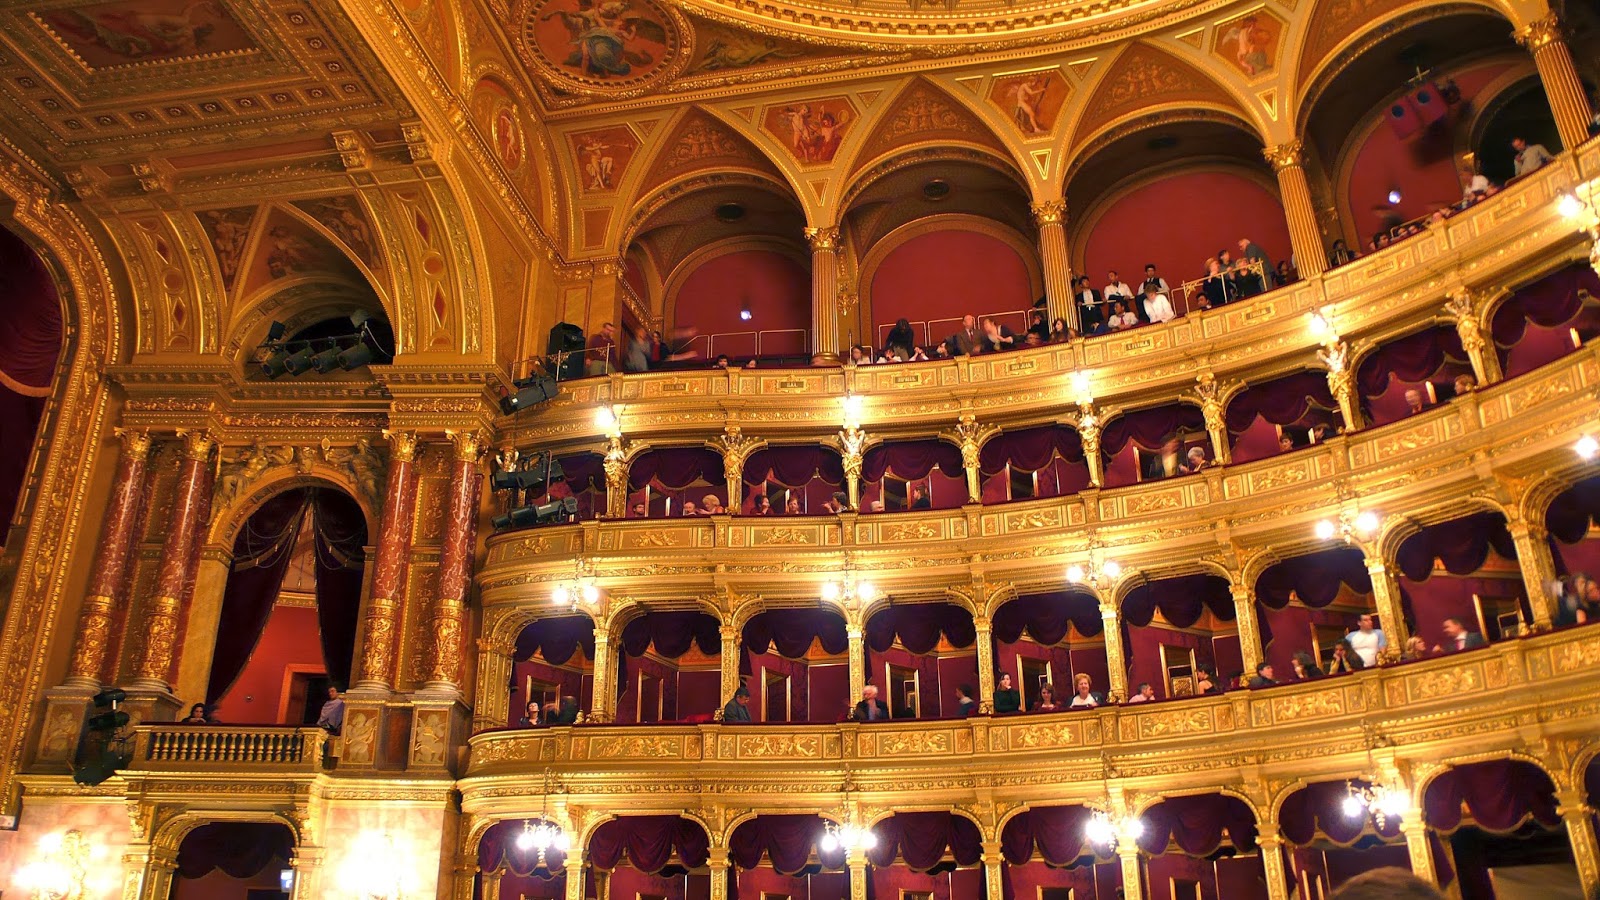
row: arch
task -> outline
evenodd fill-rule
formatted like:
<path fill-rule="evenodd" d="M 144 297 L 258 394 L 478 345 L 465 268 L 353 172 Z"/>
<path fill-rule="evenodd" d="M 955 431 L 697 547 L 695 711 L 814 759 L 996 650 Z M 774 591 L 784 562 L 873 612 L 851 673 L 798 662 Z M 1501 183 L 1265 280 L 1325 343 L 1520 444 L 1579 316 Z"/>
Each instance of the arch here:
<path fill-rule="evenodd" d="M 8 425 L 0 434 L 0 528 L 8 529 L 26 484 L 28 471 L 41 446 L 37 437 L 59 373 L 66 335 L 62 320 L 62 302 L 53 276 L 43 259 L 20 237 L 0 227 L 0 266 L 4 267 L 3 277 L 12 288 L 0 320 L 14 323 L 14 327 L 0 329 L 0 394 L 0 416 Z M 0 546 L 8 537 L 0 532 Z"/>
<path fill-rule="evenodd" d="M 1110 600 L 1119 610 L 1123 603 L 1132 592 L 1145 584 L 1193 574 L 1200 574 L 1218 577 L 1226 581 L 1231 585 L 1235 583 L 1235 574 L 1221 563 L 1210 559 L 1201 558 L 1190 562 L 1162 564 L 1151 568 L 1140 568 L 1136 570 L 1125 570 L 1112 589 Z"/>
<path fill-rule="evenodd" d="M 1003 161 L 1026 182 L 1025 165 L 984 119 L 961 99 L 926 78 L 914 77 L 906 82 L 895 96 L 881 106 L 884 111 L 867 136 L 855 144 L 856 149 L 847 163 L 839 169 L 848 173 L 845 189 L 839 192 L 841 210 L 849 207 L 848 199 L 854 188 L 871 170 L 896 157 L 925 148 L 965 148 L 990 154 Z"/>
<path fill-rule="evenodd" d="M 209 824 L 232 823 L 257 823 L 282 825 L 289 830 L 296 848 L 304 839 L 297 819 L 293 813 L 274 810 L 220 809 L 203 809 L 187 808 L 162 823 L 151 837 L 152 846 L 176 853 L 184 838 L 196 828 Z"/>
<path fill-rule="evenodd" d="M 782 181 L 798 197 L 798 187 L 787 181 L 783 168 L 768 153 L 711 110 L 697 105 L 687 107 L 673 119 L 656 127 L 666 135 L 641 171 L 639 194 L 646 197 L 664 186 L 705 171 L 728 172 L 739 171 Z"/>
<path fill-rule="evenodd" d="M 648 602 L 629 597 L 620 597 L 602 618 L 608 635 L 613 642 L 619 639 L 623 629 L 629 622 L 655 612 L 677 612 L 692 611 L 706 614 L 716 620 L 722 627 L 730 624 L 721 608 L 708 595 L 701 595 L 682 603 L 653 599 Z"/>
<path fill-rule="evenodd" d="M 721 835 L 716 838 L 720 840 L 720 846 L 727 846 L 734 832 L 742 825 L 763 815 L 812 814 L 821 819 L 838 824 L 844 824 L 844 819 L 835 808 L 808 810 L 803 805 L 764 809 L 747 809 L 730 818 Z"/>
<path fill-rule="evenodd" d="M 263 471 L 259 480 L 251 484 L 227 505 L 213 509 L 204 544 L 208 546 L 231 547 L 250 515 L 271 497 L 295 489 L 320 487 L 336 490 L 352 498 L 361 508 L 368 535 L 374 537 L 379 533 L 380 519 L 373 498 L 367 497 L 347 474 L 320 460 L 315 461 L 307 468 L 303 458 L 299 463 L 282 465 Z"/>
<path fill-rule="evenodd" d="M 1252 117 L 1250 104 L 1204 70 L 1160 47 L 1142 40 L 1131 43 L 1106 60 L 1081 109 L 1070 140 L 1063 170 L 1070 173 L 1072 161 L 1104 133 L 1130 120 L 1170 122 L 1169 112 L 1193 116 L 1198 110 L 1232 117 L 1247 124 L 1247 130 L 1266 140 L 1265 123 Z"/>
<path fill-rule="evenodd" d="M 632 206 L 633 211 L 620 233 L 619 252 L 625 254 L 638 238 L 643 225 L 669 205 L 695 193 L 708 189 L 727 188 L 764 191 L 786 200 L 793 200 L 797 207 L 801 207 L 798 194 L 790 183 L 769 173 L 739 170 L 719 171 L 712 172 L 694 172 L 672 179 L 652 188 L 635 200 Z"/>
<path fill-rule="evenodd" d="M 758 253 L 777 257 L 798 267 L 805 276 L 799 299 L 804 306 L 787 312 L 798 313 L 798 317 L 783 321 L 785 325 L 795 322 L 802 328 L 809 329 L 811 324 L 810 269 L 811 257 L 798 240 L 790 241 L 775 237 L 753 235 L 748 237 L 731 236 L 718 239 L 697 248 L 675 266 L 663 285 L 660 308 L 665 326 L 682 326 L 678 319 L 680 294 L 693 276 L 704 267 L 718 260 L 744 253 Z M 764 278 L 749 281 L 771 283 L 776 279 Z M 704 327 L 695 329 L 705 333 Z"/>
<path fill-rule="evenodd" d="M 1382 523 L 1376 543 L 1378 551 L 1386 566 L 1391 565 L 1403 543 L 1427 526 L 1455 520 L 1479 512 L 1493 512 L 1507 517 L 1507 507 L 1487 496 L 1474 496 L 1454 500 L 1417 509 L 1408 509 L 1403 515 L 1387 516 Z"/>
<path fill-rule="evenodd" d="M 505 648 L 507 653 L 513 652 L 517 638 L 525 628 L 547 618 L 558 618 L 577 615 L 589 618 L 598 633 L 601 621 L 595 614 L 581 608 L 570 610 L 548 607 L 513 606 L 509 607 L 495 607 L 485 611 L 482 631 L 487 641 L 497 648 Z"/>
<path fill-rule="evenodd" d="M 1448 757 L 1434 761 L 1425 771 L 1423 777 L 1416 779 L 1412 791 L 1411 802 L 1416 809 L 1425 811 L 1428 791 L 1440 776 L 1459 766 L 1481 762 L 1503 760 L 1531 765 L 1546 777 L 1559 792 L 1563 783 L 1566 773 L 1554 771 L 1541 759 L 1523 750 L 1513 749 L 1502 749 Z"/>
<path fill-rule="evenodd" d="M 1211 787 L 1190 788 L 1166 791 L 1153 795 L 1141 797 L 1131 810 L 1136 815 L 1142 815 L 1168 798 L 1199 796 L 1214 794 L 1239 800 L 1244 803 L 1254 817 L 1258 827 L 1264 820 L 1259 804 L 1243 788 L 1227 785 Z"/>
<path fill-rule="evenodd" d="M 1026 178 L 1010 156 L 982 146 L 960 146 L 938 145 L 927 147 L 913 147 L 893 152 L 869 167 L 852 172 L 851 178 L 839 192 L 837 209 L 840 214 L 852 208 L 859 195 L 884 177 L 898 171 L 927 162 L 963 162 L 987 168 L 1012 180 L 1024 196 L 1029 196 Z"/>

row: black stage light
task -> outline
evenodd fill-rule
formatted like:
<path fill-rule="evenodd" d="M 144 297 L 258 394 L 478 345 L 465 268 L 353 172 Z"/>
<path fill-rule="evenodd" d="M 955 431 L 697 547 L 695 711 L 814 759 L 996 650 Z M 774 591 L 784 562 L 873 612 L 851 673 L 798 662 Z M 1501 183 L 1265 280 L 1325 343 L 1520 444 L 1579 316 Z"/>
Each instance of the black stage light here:
<path fill-rule="evenodd" d="M 374 359 L 374 354 L 371 348 L 364 341 L 341 351 L 337 357 L 339 366 L 345 370 L 350 371 L 369 364 Z"/>
<path fill-rule="evenodd" d="M 286 326 L 281 321 L 273 321 L 269 327 L 269 331 L 266 337 L 266 342 L 281 341 L 286 331 Z"/>
<path fill-rule="evenodd" d="M 546 375 L 536 375 L 513 383 L 517 390 L 514 394 L 501 400 L 502 412 L 506 415 L 512 415 L 519 411 L 549 400 L 559 394 L 559 387 L 554 379 Z"/>
<path fill-rule="evenodd" d="M 266 358 L 261 361 L 260 366 L 262 374 L 269 379 L 274 379 L 283 375 L 288 371 L 286 364 L 289 354 L 280 350 L 274 350 Z"/>
<path fill-rule="evenodd" d="M 317 353 L 312 359 L 312 365 L 319 374 L 327 374 L 339 365 L 339 360 L 343 351 L 336 343 L 331 343 L 329 347 Z"/>
<path fill-rule="evenodd" d="M 312 366 L 313 350 L 308 346 L 298 350 L 287 357 L 283 362 L 285 370 L 292 375 L 298 375 L 309 370 Z"/>
<path fill-rule="evenodd" d="M 495 517 L 492 521 L 493 527 L 497 530 L 563 523 L 570 520 L 577 513 L 577 500 L 571 496 L 535 506 L 527 506 L 514 509 L 505 515 Z"/>
<path fill-rule="evenodd" d="M 559 461 L 546 461 L 542 452 L 529 464 L 517 471 L 507 472 L 496 472 L 492 477 L 492 486 L 494 490 L 517 490 L 544 493 L 546 482 L 553 483 L 565 481 L 563 466 Z"/>

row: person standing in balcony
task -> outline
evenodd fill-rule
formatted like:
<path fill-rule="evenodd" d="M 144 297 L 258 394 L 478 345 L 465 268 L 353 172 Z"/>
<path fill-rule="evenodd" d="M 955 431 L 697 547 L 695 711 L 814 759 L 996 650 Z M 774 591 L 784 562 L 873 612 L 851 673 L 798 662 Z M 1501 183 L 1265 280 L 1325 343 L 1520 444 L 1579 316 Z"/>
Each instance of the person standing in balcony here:
<path fill-rule="evenodd" d="M 1520 177 L 1536 171 L 1555 159 L 1542 144 L 1530 144 L 1522 137 L 1518 136 L 1512 139 L 1511 146 L 1515 153 L 1515 176 Z"/>
<path fill-rule="evenodd" d="M 1361 614 L 1358 619 L 1358 628 L 1346 634 L 1346 640 L 1364 665 L 1369 667 L 1377 664 L 1379 652 L 1387 648 L 1387 637 L 1383 631 L 1374 627 L 1374 617 L 1370 614 Z"/>
<path fill-rule="evenodd" d="M 345 704 L 336 686 L 330 684 L 327 690 L 327 700 L 322 706 L 316 726 L 321 728 L 336 736 L 341 732 L 345 709 Z"/>
<path fill-rule="evenodd" d="M 1134 294 L 1130 286 L 1120 279 L 1119 273 L 1115 270 L 1109 270 L 1108 275 L 1108 282 L 1103 291 L 1103 300 L 1107 303 L 1111 303 L 1119 299 L 1129 302 L 1133 300 Z"/>
<path fill-rule="evenodd" d="M 586 347 L 586 374 L 590 376 L 605 375 L 609 370 L 615 346 L 615 323 L 607 322 L 601 326 L 601 330 L 589 338 Z"/>
<path fill-rule="evenodd" d="M 1238 287 L 1232 274 L 1228 272 L 1220 259 L 1213 256 L 1206 261 L 1207 274 L 1202 284 L 1202 289 L 1206 308 L 1221 306 L 1238 297 Z"/>
<path fill-rule="evenodd" d="M 1087 276 L 1082 276 L 1078 279 L 1074 297 L 1080 311 L 1080 324 L 1084 334 L 1098 334 L 1104 324 L 1104 314 L 1102 310 L 1102 299 L 1099 293 L 1091 287 Z"/>
<path fill-rule="evenodd" d="M 1241 253 L 1241 262 L 1252 263 L 1259 263 L 1261 268 L 1260 280 L 1263 291 L 1272 290 L 1275 286 L 1274 280 L 1275 270 L 1266 252 L 1249 238 L 1241 238 L 1238 243 Z"/>
<path fill-rule="evenodd" d="M 1154 263 L 1147 263 L 1144 268 L 1145 277 L 1142 286 L 1145 291 L 1150 287 L 1154 287 L 1156 292 L 1165 295 L 1170 295 L 1171 290 L 1167 281 L 1158 274 L 1157 268 Z"/>
<path fill-rule="evenodd" d="M 1013 686 L 1012 677 L 1008 672 L 1001 676 L 995 691 L 994 704 L 994 712 L 998 714 L 1015 713 L 1022 709 L 1022 699 L 1019 691 Z"/>
<path fill-rule="evenodd" d="M 748 707 L 750 695 L 747 687 L 741 685 L 735 692 L 733 696 L 724 707 L 722 721 L 726 723 L 748 723 L 752 721 L 752 717 Z"/>
<path fill-rule="evenodd" d="M 1486 646 L 1486 642 L 1482 635 L 1476 632 L 1468 631 L 1460 618 L 1451 617 L 1444 620 L 1443 627 L 1447 639 L 1444 645 L 1437 645 L 1433 648 L 1435 653 L 1446 652 L 1455 652 L 1468 649 L 1480 648 Z"/>

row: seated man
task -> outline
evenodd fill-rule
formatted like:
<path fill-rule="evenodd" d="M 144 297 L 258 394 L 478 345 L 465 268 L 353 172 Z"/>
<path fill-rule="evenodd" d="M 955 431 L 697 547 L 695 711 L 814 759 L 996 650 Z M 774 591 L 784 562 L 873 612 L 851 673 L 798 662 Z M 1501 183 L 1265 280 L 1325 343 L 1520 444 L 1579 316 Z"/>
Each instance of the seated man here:
<path fill-rule="evenodd" d="M 316 725 L 334 735 L 340 734 L 344 717 L 345 705 L 336 686 L 330 685 L 327 690 L 327 700 L 322 707 Z"/>
<path fill-rule="evenodd" d="M 1407 406 L 1407 415 L 1413 415 L 1419 413 L 1425 410 L 1426 406 L 1425 398 L 1421 391 L 1414 389 L 1407 389 L 1404 394 L 1404 399 Z"/>
<path fill-rule="evenodd" d="M 866 722 L 887 720 L 889 716 L 887 707 L 878 698 L 878 689 L 876 685 L 868 684 L 864 687 L 862 694 L 862 700 L 856 704 L 854 711 L 854 720 L 860 722 Z"/>
<path fill-rule="evenodd" d="M 700 515 L 700 510 L 694 500 L 685 500 L 682 507 L 681 515 L 685 517 L 695 517 Z"/>
<path fill-rule="evenodd" d="M 746 686 L 741 685 L 736 691 L 734 695 L 724 707 L 722 721 L 726 723 L 748 723 L 752 721 L 752 717 L 748 707 L 750 694 Z"/>
<path fill-rule="evenodd" d="M 1155 695 L 1152 684 L 1148 682 L 1141 682 L 1138 686 L 1138 692 L 1126 701 L 1131 704 L 1149 702 L 1155 700 Z"/>
<path fill-rule="evenodd" d="M 1252 689 L 1264 688 L 1277 685 L 1279 683 L 1274 677 L 1273 667 L 1270 663 L 1263 661 L 1256 666 L 1256 674 L 1249 679 L 1248 687 Z"/>
<path fill-rule="evenodd" d="M 1206 457 L 1205 448 L 1198 446 L 1190 448 L 1187 453 L 1183 470 L 1189 474 L 1195 474 L 1209 467 L 1213 464 Z"/>
<path fill-rule="evenodd" d="M 1144 308 L 1148 316 L 1149 321 L 1153 323 L 1161 323 L 1169 321 L 1175 317 L 1175 312 L 1168 297 L 1166 292 L 1158 290 L 1155 284 L 1147 281 L 1145 285 L 1144 302 Z"/>
<path fill-rule="evenodd" d="M 1451 617 L 1444 620 L 1442 627 L 1448 639 L 1443 646 L 1437 645 L 1433 648 L 1435 653 L 1444 652 L 1451 652 L 1482 647 L 1486 646 L 1486 642 L 1481 634 L 1467 630 L 1460 618 Z"/>

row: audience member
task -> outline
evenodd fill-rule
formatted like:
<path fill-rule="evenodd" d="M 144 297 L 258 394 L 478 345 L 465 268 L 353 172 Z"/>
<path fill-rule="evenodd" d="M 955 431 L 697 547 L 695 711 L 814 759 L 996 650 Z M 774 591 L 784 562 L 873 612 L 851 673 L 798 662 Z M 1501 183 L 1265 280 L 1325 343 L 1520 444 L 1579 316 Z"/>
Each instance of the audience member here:
<path fill-rule="evenodd" d="M 995 690 L 994 709 L 996 714 L 1013 713 L 1022 710 L 1022 701 L 1020 693 L 1013 685 L 1010 673 L 1001 674 L 1000 680 Z"/>
<path fill-rule="evenodd" d="M 1081 276 L 1077 281 L 1074 297 L 1079 310 L 1079 320 L 1084 333 L 1096 333 L 1096 327 L 1104 325 L 1104 316 L 1102 310 L 1102 299 L 1098 291 L 1092 289 L 1087 276 Z"/>
<path fill-rule="evenodd" d="M 1475 173 L 1470 166 L 1462 166 L 1460 172 L 1463 188 L 1462 207 L 1467 206 L 1482 199 L 1488 195 L 1490 187 L 1488 179 L 1480 173 Z"/>
<path fill-rule="evenodd" d="M 1143 283 L 1144 293 L 1148 293 L 1149 288 L 1154 287 L 1155 293 L 1170 295 L 1171 290 L 1166 280 L 1157 273 L 1157 267 L 1152 263 L 1147 263 L 1144 268 L 1145 276 Z"/>
<path fill-rule="evenodd" d="M 615 323 L 607 322 L 601 326 L 600 331 L 591 336 L 586 343 L 586 354 L 585 373 L 590 376 L 604 375 L 608 372 L 612 355 L 615 347 Z"/>
<path fill-rule="evenodd" d="M 1092 682 L 1088 673 L 1078 673 L 1074 679 L 1075 692 L 1069 705 L 1072 708 L 1095 708 L 1104 703 L 1105 699 L 1103 695 L 1092 690 Z"/>
<path fill-rule="evenodd" d="M 973 698 L 974 690 L 970 684 L 960 684 L 957 689 L 957 715 L 962 718 L 971 717 L 977 712 L 978 705 Z"/>
<path fill-rule="evenodd" d="M 629 329 L 625 322 L 620 364 L 623 371 L 631 373 L 641 373 L 648 370 L 651 356 L 651 336 L 642 329 Z"/>
<path fill-rule="evenodd" d="M 1435 653 L 1444 652 L 1451 652 L 1482 647 L 1486 646 L 1486 642 L 1481 634 L 1468 630 L 1459 618 L 1452 617 L 1444 620 L 1442 627 L 1446 635 L 1447 639 L 1443 646 L 1436 645 L 1433 649 Z"/>
<path fill-rule="evenodd" d="M 787 498 L 784 509 L 784 515 L 803 515 L 800 501 L 798 495 L 791 493 Z"/>
<path fill-rule="evenodd" d="M 854 719 L 859 722 L 867 722 L 884 720 L 889 717 L 887 708 L 878 698 L 878 689 L 876 685 L 868 684 L 863 689 L 862 698 L 856 705 L 854 711 Z"/>
<path fill-rule="evenodd" d="M 837 514 L 849 510 L 847 493 L 841 492 L 833 492 L 829 500 L 825 502 L 823 507 L 825 512 L 832 514 Z"/>
<path fill-rule="evenodd" d="M 725 354 L 719 354 L 716 358 L 713 368 L 727 370 L 731 365 L 731 359 Z"/>
<path fill-rule="evenodd" d="M 1282 260 L 1277 265 L 1275 272 L 1275 279 L 1278 286 L 1283 286 L 1297 282 L 1299 279 L 1297 267 L 1293 265 L 1292 260 Z"/>
<path fill-rule="evenodd" d="M 1197 669 L 1195 684 L 1196 694 L 1201 696 L 1221 694 L 1222 690 L 1216 681 L 1214 673 L 1208 668 L 1202 666 Z"/>
<path fill-rule="evenodd" d="M 987 352 L 995 352 L 1013 349 L 1017 344 L 1014 333 L 1006 326 L 998 324 L 991 318 L 986 316 L 981 320 L 982 342 L 982 351 Z"/>
<path fill-rule="evenodd" d="M 1213 465 L 1206 457 L 1206 450 L 1200 446 L 1190 447 L 1187 453 L 1183 471 L 1188 474 L 1195 474 Z"/>
<path fill-rule="evenodd" d="M 188 715 L 180 721 L 180 724 L 200 725 L 213 724 L 212 720 L 208 717 L 208 709 L 205 703 L 197 703 L 192 705 L 191 709 Z"/>
<path fill-rule="evenodd" d="M 1407 415 L 1413 415 L 1422 412 L 1426 407 L 1425 398 L 1422 392 L 1416 389 L 1412 388 L 1404 391 L 1404 398 L 1407 408 Z"/>
<path fill-rule="evenodd" d="M 1365 667 L 1363 658 L 1354 651 L 1348 638 L 1340 640 L 1332 649 L 1327 668 L 1328 674 L 1344 674 L 1359 671 Z"/>
<path fill-rule="evenodd" d="M 922 483 L 918 483 L 911 488 L 911 495 L 909 499 L 909 508 L 915 510 L 922 510 L 931 509 L 931 498 L 926 485 Z"/>
<path fill-rule="evenodd" d="M 648 514 L 647 508 L 645 502 L 636 502 L 630 507 L 629 518 L 646 518 Z"/>
<path fill-rule="evenodd" d="M 707 494 L 702 498 L 701 505 L 700 514 L 704 516 L 725 514 L 726 510 L 720 500 L 713 494 Z"/>
<path fill-rule="evenodd" d="M 533 727 L 537 727 L 543 724 L 542 710 L 537 700 L 530 700 L 525 705 L 525 710 L 523 715 L 519 721 L 520 726 L 526 728 Z"/>
<path fill-rule="evenodd" d="M 1396 867 L 1385 867 L 1367 871 L 1350 878 L 1329 896 L 1328 900 L 1444 900 L 1444 896 L 1436 889 L 1407 870 Z"/>
<path fill-rule="evenodd" d="M 1289 433 L 1280 433 L 1278 440 L 1278 447 L 1280 452 L 1286 452 L 1294 450 L 1295 446 L 1293 438 Z"/>
<path fill-rule="evenodd" d="M 1455 377 L 1452 384 L 1453 389 L 1456 396 L 1463 396 L 1471 393 L 1475 391 L 1477 387 L 1476 379 L 1470 374 L 1463 373 Z"/>
<path fill-rule="evenodd" d="M 722 722 L 727 723 L 748 723 L 752 721 L 752 716 L 748 706 L 750 697 L 749 689 L 745 685 L 740 685 L 723 709 Z"/>
<path fill-rule="evenodd" d="M 849 363 L 855 365 L 867 365 L 872 363 L 870 352 L 858 344 L 849 348 Z"/>
<path fill-rule="evenodd" d="M 1109 270 L 1108 275 L 1108 282 L 1103 291 L 1103 302 L 1109 304 L 1120 298 L 1125 301 L 1133 301 L 1134 293 L 1130 286 L 1121 280 L 1116 270 Z"/>
<path fill-rule="evenodd" d="M 1143 480 L 1151 480 L 1184 474 L 1180 435 L 1170 434 L 1165 438 L 1159 451 L 1144 458 L 1143 473 Z"/>
<path fill-rule="evenodd" d="M 322 707 L 315 725 L 334 735 L 340 734 L 344 717 L 345 705 L 336 686 L 330 684 L 327 690 L 327 700 Z"/>
<path fill-rule="evenodd" d="M 1137 691 L 1127 702 L 1131 704 L 1149 702 L 1155 700 L 1155 694 L 1152 684 L 1148 682 L 1142 682 L 1137 686 Z"/>
<path fill-rule="evenodd" d="M 1075 339 L 1077 335 L 1064 318 L 1058 317 L 1053 320 L 1048 340 L 1052 343 L 1063 343 Z"/>
<path fill-rule="evenodd" d="M 982 352 L 984 336 L 978 327 L 976 318 L 970 314 L 963 317 L 963 328 L 950 337 L 953 344 L 952 355 L 974 355 Z"/>
<path fill-rule="evenodd" d="M 1111 312 L 1108 318 L 1108 328 L 1113 331 L 1131 328 L 1140 324 L 1137 315 L 1127 310 L 1124 300 L 1119 299 L 1112 302 Z"/>
<path fill-rule="evenodd" d="M 1377 664 L 1380 652 L 1387 648 L 1387 638 L 1383 630 L 1374 627 L 1374 616 L 1370 614 L 1361 614 L 1358 618 L 1358 627 L 1347 634 L 1345 640 L 1365 667 Z"/>
<path fill-rule="evenodd" d="M 1515 175 L 1519 177 L 1532 173 L 1555 159 L 1542 144 L 1528 144 L 1523 137 L 1519 136 L 1512 139 L 1511 145 L 1515 153 Z"/>
<path fill-rule="evenodd" d="M 1359 257 L 1358 253 L 1350 249 L 1342 239 L 1337 239 L 1333 243 L 1328 255 L 1329 268 L 1333 268 L 1347 264 Z"/>
<path fill-rule="evenodd" d="M 1038 337 L 1041 342 L 1048 342 L 1051 335 L 1051 328 L 1047 322 L 1045 312 L 1036 309 L 1030 312 L 1030 323 L 1027 333 Z"/>
<path fill-rule="evenodd" d="M 1039 699 L 1035 704 L 1033 708 L 1033 712 L 1050 712 L 1059 710 L 1061 707 L 1054 695 L 1053 688 L 1049 683 L 1041 686 Z"/>
<path fill-rule="evenodd" d="M 1240 263 L 1260 264 L 1260 278 L 1263 291 L 1275 288 L 1274 277 L 1275 269 L 1265 251 L 1248 238 L 1240 238 L 1238 244 L 1241 254 Z"/>
<path fill-rule="evenodd" d="M 870 501 L 868 508 L 868 513 L 881 513 L 885 511 L 885 504 L 881 499 Z"/>
<path fill-rule="evenodd" d="M 564 694 L 554 706 L 553 715 L 551 715 L 552 710 L 547 706 L 546 721 L 553 725 L 571 725 L 576 723 L 579 716 L 580 710 L 576 696 Z"/>
<path fill-rule="evenodd" d="M 682 505 L 680 516 L 687 517 L 696 517 L 701 514 L 698 505 L 692 500 L 685 500 Z"/>
<path fill-rule="evenodd" d="M 1160 290 L 1147 279 L 1144 286 L 1144 293 L 1143 304 L 1150 323 L 1163 323 L 1171 320 L 1176 316 L 1168 296 L 1167 292 Z"/>
<path fill-rule="evenodd" d="M 885 353 L 892 356 L 896 350 L 902 351 L 904 358 L 909 359 L 916 344 L 914 331 L 907 318 L 902 317 L 898 319 L 887 335 L 885 346 Z"/>
<path fill-rule="evenodd" d="M 770 500 L 765 494 L 754 497 L 752 504 L 752 514 L 758 516 L 768 516 L 773 515 L 773 512 Z"/>
<path fill-rule="evenodd" d="M 1310 654 L 1304 651 L 1298 651 L 1293 654 L 1291 661 L 1295 679 L 1299 681 L 1305 681 L 1323 677 L 1324 673 Z"/>
<path fill-rule="evenodd" d="M 1202 283 L 1202 292 L 1205 302 L 1205 309 L 1224 305 L 1238 296 L 1238 289 L 1232 274 L 1225 269 L 1220 259 L 1213 257 L 1206 261 L 1207 274 Z"/>
<path fill-rule="evenodd" d="M 1248 687 L 1252 689 L 1264 688 L 1276 685 L 1280 683 L 1275 679 L 1273 667 L 1269 662 L 1263 661 L 1257 665 L 1255 670 L 1256 674 L 1249 679 Z"/>
<path fill-rule="evenodd" d="M 1413 635 L 1407 639 L 1400 655 L 1401 661 L 1413 661 L 1425 658 L 1432 655 L 1425 642 L 1421 637 Z"/>

